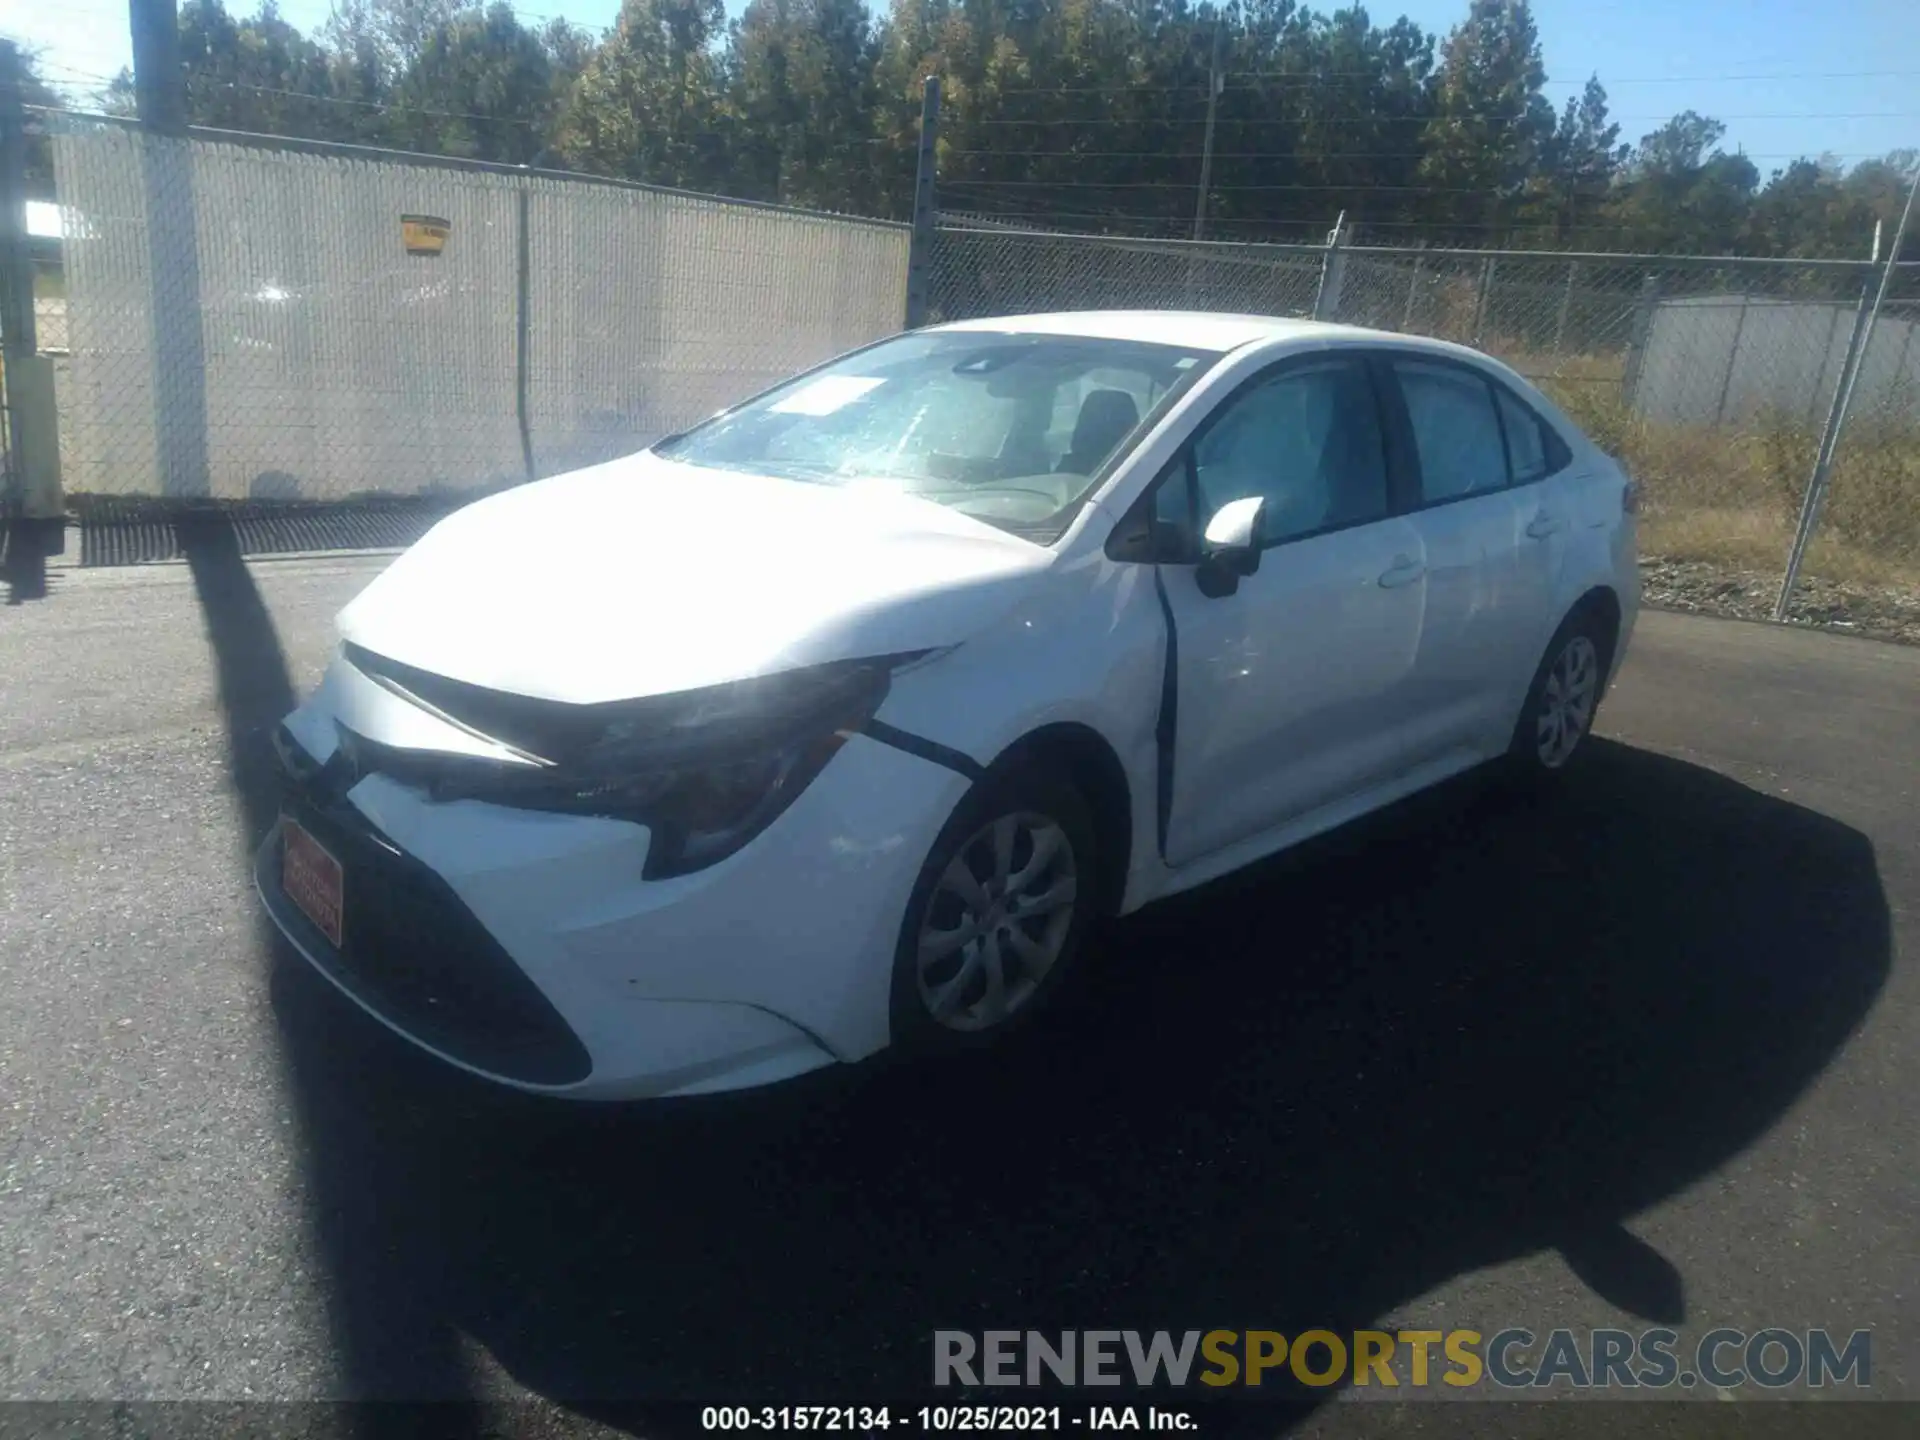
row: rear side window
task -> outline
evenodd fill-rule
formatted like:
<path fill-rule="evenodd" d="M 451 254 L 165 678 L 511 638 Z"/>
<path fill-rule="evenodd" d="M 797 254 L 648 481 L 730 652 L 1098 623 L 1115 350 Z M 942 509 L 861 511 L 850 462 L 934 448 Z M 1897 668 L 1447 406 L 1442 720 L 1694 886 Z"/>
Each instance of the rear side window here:
<path fill-rule="evenodd" d="M 1502 385 L 1493 385 L 1501 422 L 1506 436 L 1514 485 L 1527 484 L 1553 474 L 1571 462 L 1571 456 L 1558 434 Z"/>
<path fill-rule="evenodd" d="M 1422 501 L 1431 504 L 1504 488 L 1508 482 L 1507 456 L 1491 386 L 1476 374 L 1463 368 L 1397 359 L 1392 363 L 1410 420 L 1421 473 Z"/>

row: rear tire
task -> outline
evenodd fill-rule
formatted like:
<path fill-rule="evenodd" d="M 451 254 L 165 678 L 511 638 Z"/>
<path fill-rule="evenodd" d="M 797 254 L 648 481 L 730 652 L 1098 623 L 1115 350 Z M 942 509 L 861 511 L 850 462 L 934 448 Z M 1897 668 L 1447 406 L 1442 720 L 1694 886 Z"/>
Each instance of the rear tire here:
<path fill-rule="evenodd" d="M 892 1043 L 904 1054 L 936 1053 L 981 1047 L 1026 1024 L 1058 994 L 1073 968 L 1102 891 L 1091 809 L 1076 787 L 1050 770 L 1025 762 L 986 777 L 965 797 L 937 838 L 911 893 L 897 946 L 892 987 Z"/>
<path fill-rule="evenodd" d="M 1550 642 L 1530 686 L 1510 742 L 1507 765 L 1517 775 L 1532 780 L 1544 780 L 1564 773 L 1589 746 L 1585 743 L 1592 730 L 1611 661 L 1612 636 L 1602 617 L 1590 608 L 1570 614 Z"/>

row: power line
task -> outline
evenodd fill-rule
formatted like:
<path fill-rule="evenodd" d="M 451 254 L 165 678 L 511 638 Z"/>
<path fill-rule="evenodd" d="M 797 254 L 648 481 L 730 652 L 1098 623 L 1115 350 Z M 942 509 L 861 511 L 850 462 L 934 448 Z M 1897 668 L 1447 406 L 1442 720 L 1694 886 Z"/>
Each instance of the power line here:
<path fill-rule="evenodd" d="M 439 118 L 464 119 L 487 124 L 520 127 L 541 131 L 546 128 L 546 123 L 501 115 L 435 109 L 387 101 L 373 101 L 259 85 L 246 82 L 213 80 L 207 77 L 188 75 L 187 88 L 204 87 L 245 90 L 288 98 L 350 107 L 381 114 L 413 114 Z M 810 153 L 818 155 L 835 155 L 860 151 L 868 147 L 892 143 L 882 136 L 841 141 Z M 680 130 L 675 138 L 683 140 L 701 138 L 732 139 L 728 132 L 708 128 Z M 60 114 L 58 107 L 28 107 Z"/>
<path fill-rule="evenodd" d="M 1514 124 L 1530 119 L 1530 115 L 1466 111 L 1451 111 L 1413 116 L 1325 117 L 1311 115 L 1267 118 L 1230 116 L 1221 118 L 1220 124 L 1229 127 L 1269 126 L 1368 127 L 1388 125 L 1427 125 L 1437 121 L 1476 121 L 1493 124 Z M 1144 127 L 1204 124 L 1204 115 L 1174 116 L 1156 114 L 1138 117 L 1083 117 L 1046 115 L 1026 118 L 968 118 L 957 123 L 960 128 L 1021 126 L 1035 128 L 1086 127 Z M 1920 119 L 1920 111 L 1907 112 L 1764 112 L 1718 115 L 1711 118 L 1723 121 L 1870 119 Z M 1675 117 L 1670 112 L 1638 114 L 1609 114 L 1610 121 L 1668 121 Z"/>
<path fill-rule="evenodd" d="M 1209 190 L 1221 193 L 1290 191 L 1437 194 L 1469 194 L 1486 196 L 1499 186 L 1441 186 L 1376 184 L 1365 179 L 1349 184 L 1301 184 L 1293 183 L 1208 185 Z M 943 186 L 955 184 L 1047 189 L 1088 189 L 1111 190 L 1165 189 L 1191 191 L 1196 187 L 1192 181 L 1124 181 L 972 180 L 956 177 L 940 181 Z"/>
<path fill-rule="evenodd" d="M 366 108 L 499 123 L 537 125 L 541 122 L 515 120 L 502 116 L 444 110 L 389 101 L 368 101 L 189 73 L 189 83 Z M 1524 114 L 1477 113 L 1468 111 L 1435 116 L 1227 118 L 1221 123 L 1240 126 L 1268 125 L 1360 126 L 1384 124 L 1425 124 L 1435 119 L 1476 119 L 1494 123 L 1513 123 L 1530 117 Z M 965 123 L 978 126 L 1060 125 L 1100 126 L 1204 123 L 1204 116 L 1180 117 L 1157 116 L 1140 120 L 1110 118 L 974 118 Z M 1875 112 L 1869 115 L 1811 113 L 1804 115 L 1752 115 L 1717 117 L 1727 119 L 1757 119 L 1900 118 L 1908 112 Z M 116 77 L 59 66 L 49 66 L 77 76 L 111 84 Z M 1627 120 L 1665 119 L 1667 115 L 1609 117 Z M 1386 154 L 1369 154 L 1364 158 L 1397 158 Z M 1161 152 L 1106 152 L 1116 155 L 1157 153 Z M 993 152 L 963 151 L 954 153 L 979 154 Z M 1236 158 L 1254 158 L 1243 151 Z"/>
<path fill-rule="evenodd" d="M 1487 230 L 1507 232 L 1560 232 L 1563 227 L 1551 222 L 1471 222 L 1376 219 L 1363 216 L 1349 219 L 1355 229 L 1384 228 L 1438 231 Z M 1042 212 L 1000 209 L 989 213 L 1041 223 L 1059 219 L 1085 219 L 1116 220 L 1183 229 L 1186 222 L 1182 217 L 1107 210 L 1049 210 Z M 1323 235 L 1331 224 L 1330 218 L 1296 219 L 1257 217 L 1209 217 L 1209 226 L 1216 224 L 1264 228 L 1287 227 L 1306 228 Z M 1641 233 L 1640 226 L 1575 224 L 1564 227 L 1567 234 Z"/>
<path fill-rule="evenodd" d="M 1382 227 L 1428 229 L 1445 231 L 1466 229 L 1508 231 L 1559 231 L 1564 228 L 1567 233 L 1644 233 L 1644 227 L 1621 225 L 1600 226 L 1576 224 L 1563 227 L 1553 222 L 1473 222 L 1384 220 L 1361 217 L 1351 222 L 1358 228 Z"/>
<path fill-rule="evenodd" d="M 98 72 L 79 69 L 61 64 L 42 61 L 38 68 L 42 70 L 57 71 L 65 75 L 79 79 L 99 81 L 105 83 L 111 83 L 117 77 L 105 75 Z M 60 80 L 53 83 L 69 83 L 66 81 Z"/>
<path fill-rule="evenodd" d="M 1283 151 L 1215 152 L 1214 160 L 1282 160 L 1292 163 L 1325 163 L 1338 160 L 1417 160 L 1426 158 L 1428 151 L 1346 151 L 1305 154 Z M 1021 151 L 1019 157 L 1025 160 L 1138 159 L 1195 160 L 1202 158 L 1199 151 L 1129 150 L 1088 150 L 1084 151 Z M 1812 151 L 1763 152 L 1743 150 L 1739 153 L 1750 159 L 1784 159 L 1815 158 Z M 944 152 L 950 157 L 1007 159 L 1009 151 L 990 149 L 956 149 Z M 1830 154 L 1840 159 L 1879 159 L 1883 151 L 1843 152 L 1821 150 L 1820 155 Z"/>
<path fill-rule="evenodd" d="M 977 213 L 995 213 L 1042 223 L 1054 219 L 1100 219 L 1164 225 L 1183 231 L 1188 222 L 1184 217 L 1108 208 L 1053 209 L 1037 212 L 991 196 L 961 197 L 963 206 L 991 205 L 995 209 Z M 1444 231 L 1468 229 L 1557 231 L 1563 228 L 1552 222 L 1459 222 L 1432 220 L 1382 220 L 1360 216 L 1351 221 L 1357 227 L 1377 226 Z M 1270 228 L 1284 226 L 1307 228 L 1323 235 L 1331 222 L 1326 216 L 1301 219 L 1252 216 L 1218 216 L 1219 224 Z M 1600 233 L 1637 231 L 1637 227 L 1622 225 L 1604 226 L 1577 224 L 1565 228 L 1569 231 Z M 1209 225 L 1215 224 L 1215 217 L 1209 216 Z"/>
<path fill-rule="evenodd" d="M 1182 238 L 1191 221 L 1184 217 L 1158 216 L 1123 212 L 1058 210 L 1051 209 L 1043 213 L 1014 210 L 966 211 L 943 211 L 944 216 L 961 216 L 970 213 L 987 218 L 1017 220 L 1043 226 L 1055 220 L 1086 220 L 1160 227 L 1177 233 L 1166 238 Z M 1219 218 L 1209 216 L 1209 225 L 1255 226 L 1268 230 L 1283 228 L 1303 229 L 1318 235 L 1324 235 L 1330 222 L 1321 219 L 1299 220 L 1236 218 Z"/>
<path fill-rule="evenodd" d="M 1909 77 L 1920 75 L 1917 70 L 1872 70 L 1845 72 L 1789 72 L 1733 74 L 1711 74 L 1676 76 L 1617 77 L 1610 81 L 1602 80 L 1602 84 L 1715 83 L 1772 81 L 1803 79 L 1849 79 Z M 1542 83 L 1585 85 L 1586 81 L 1550 79 Z"/>
<path fill-rule="evenodd" d="M 1841 72 L 1780 72 L 1761 74 L 1713 74 L 1680 76 L 1617 77 L 1607 84 L 1702 83 L 1739 83 L 1804 79 L 1842 79 L 1920 77 L 1920 69 Z M 1226 89 L 1258 89 L 1273 84 L 1318 84 L 1350 79 L 1383 79 L 1393 72 L 1378 68 L 1361 70 L 1267 71 L 1226 71 L 1229 81 L 1261 82 L 1242 86 L 1229 83 Z M 1034 95 L 1206 92 L 1205 80 L 1155 86 L 1144 82 L 1073 86 L 1003 87 L 993 92 L 999 96 Z M 1575 79 L 1544 78 L 1542 85 L 1585 85 L 1590 76 Z"/>
<path fill-rule="evenodd" d="M 544 128 L 542 122 L 474 112 L 461 112 L 409 105 L 388 101 L 361 100 L 349 97 L 294 90 L 237 81 L 224 81 L 190 74 L 187 78 L 188 87 L 234 89 L 387 113 L 408 113 L 441 118 L 473 120 L 484 123 L 510 125 L 536 129 Z"/>
<path fill-rule="evenodd" d="M 103 0 L 92 3 L 87 0 L 63 0 L 57 9 L 62 18 L 82 17 L 99 20 L 103 24 L 114 22 L 123 27 L 127 24 L 129 13 L 126 4 L 113 4 Z M 7 33 L 13 35 L 24 50 L 37 54 L 44 53 L 54 42 L 38 36 L 29 36 L 6 25 Z"/>
<path fill-rule="evenodd" d="M 1089 117 L 1044 115 L 1025 118 L 968 118 L 956 122 L 956 128 L 1021 126 L 1032 128 L 1086 127 L 1123 127 L 1142 128 L 1159 125 L 1204 125 L 1204 115 L 1180 116 L 1153 114 L 1139 117 Z M 1365 119 L 1330 120 L 1313 117 L 1248 118 L 1233 116 L 1222 117 L 1219 124 L 1230 127 L 1261 125 L 1299 126 L 1304 123 L 1361 125 L 1400 123 L 1425 124 L 1435 117 L 1423 115 L 1415 117 L 1372 117 Z M 1451 118 L 1480 118 L 1498 122 L 1510 122 L 1527 118 L 1523 116 L 1450 117 Z"/>
<path fill-rule="evenodd" d="M 519 126 L 543 131 L 550 122 L 514 118 L 509 116 L 447 110 L 418 106 L 392 101 L 361 100 L 349 97 L 293 90 L 244 82 L 214 80 L 208 77 L 188 75 L 188 84 L 242 90 L 375 111 L 382 113 L 413 114 L 441 118 L 470 120 L 486 124 Z M 829 149 L 828 154 L 850 148 L 891 143 L 882 136 L 840 142 Z M 674 138 L 732 138 L 724 131 L 704 128 L 680 130 Z"/>
<path fill-rule="evenodd" d="M 976 213 L 990 218 L 1023 220 L 1042 226 L 1056 220 L 1074 219 L 1112 221 L 1163 227 L 1173 231 L 1182 230 L 1187 222 L 1180 216 L 1145 215 L 1133 212 L 1054 210 L 1038 212 L 1003 209 Z M 1468 230 L 1510 232 L 1562 232 L 1563 226 L 1541 222 L 1514 223 L 1382 220 L 1360 217 L 1349 220 L 1355 231 L 1384 228 L 1453 232 Z M 1274 219 L 1254 217 L 1209 217 L 1209 224 L 1272 229 L 1286 227 L 1304 229 L 1323 235 L 1331 223 L 1330 219 Z M 1563 228 L 1566 235 L 1641 233 L 1640 227 L 1617 225 L 1604 226 L 1575 224 Z M 948 210 L 949 215 L 967 213 Z"/>

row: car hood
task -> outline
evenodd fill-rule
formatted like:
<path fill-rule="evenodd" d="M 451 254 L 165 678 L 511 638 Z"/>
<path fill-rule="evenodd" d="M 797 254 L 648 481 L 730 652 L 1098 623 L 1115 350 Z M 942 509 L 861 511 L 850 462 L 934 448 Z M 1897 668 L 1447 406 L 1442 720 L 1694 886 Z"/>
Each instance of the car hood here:
<path fill-rule="evenodd" d="M 958 643 L 1007 611 L 1050 565 L 1052 552 L 942 506 L 887 490 L 837 487 L 687 466 L 644 454 L 520 487 L 465 507 L 434 527 L 341 612 L 342 639 L 404 664 L 488 689 L 571 703 L 592 703 L 680 691 L 832 660 L 915 651 Z"/>

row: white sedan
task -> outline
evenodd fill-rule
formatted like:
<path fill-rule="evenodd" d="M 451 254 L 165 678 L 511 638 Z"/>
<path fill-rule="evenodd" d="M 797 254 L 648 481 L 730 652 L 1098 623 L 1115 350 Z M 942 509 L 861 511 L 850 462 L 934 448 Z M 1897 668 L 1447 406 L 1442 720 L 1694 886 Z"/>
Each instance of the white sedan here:
<path fill-rule="evenodd" d="M 484 499 L 442 522 L 348 605 L 325 682 L 276 734 L 286 780 L 282 819 L 257 857 L 257 886 L 276 924 L 323 975 L 384 1024 L 455 1066 L 530 1091 L 605 1098 L 677 1095 L 763 1084 L 896 1046 L 916 1051 L 978 1043 L 1028 1020 L 1079 964 L 1089 923 L 1195 886 L 1486 761 L 1546 777 L 1574 761 L 1631 633 L 1638 602 L 1633 482 L 1536 389 L 1503 365 L 1459 346 L 1323 324 L 1210 314 L 1099 312 L 971 321 L 903 334 L 844 356 L 636 455 Z"/>

